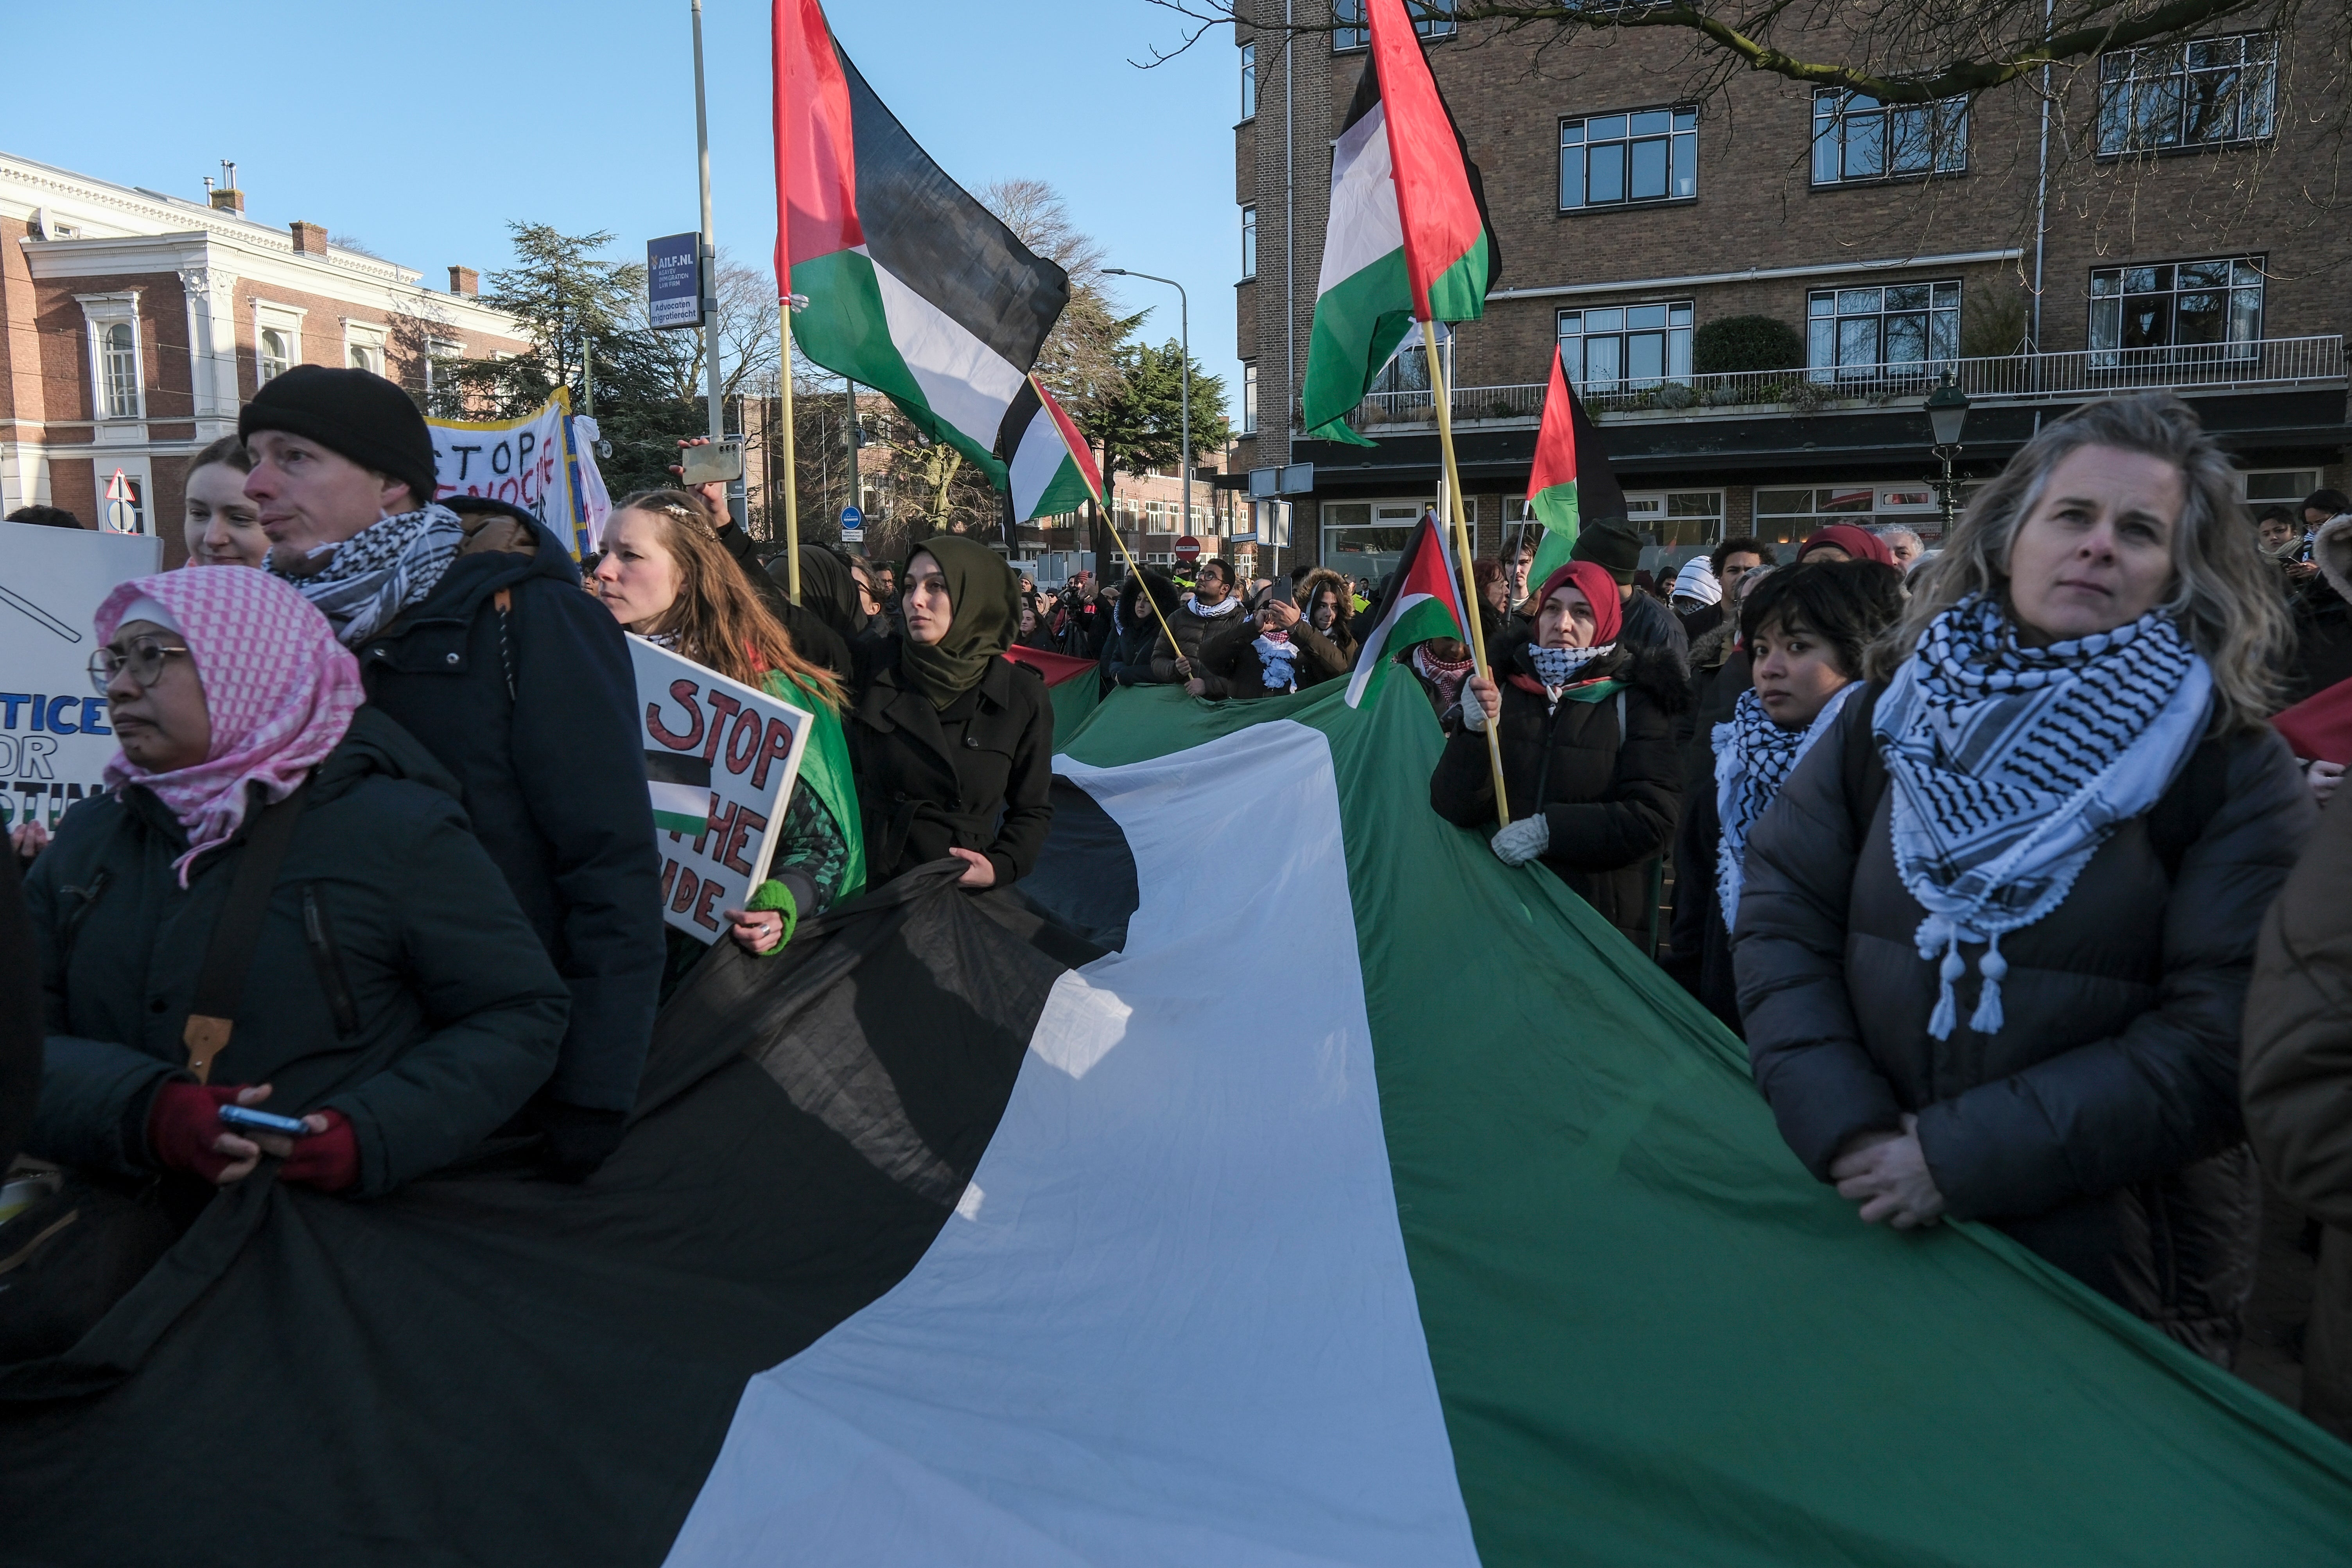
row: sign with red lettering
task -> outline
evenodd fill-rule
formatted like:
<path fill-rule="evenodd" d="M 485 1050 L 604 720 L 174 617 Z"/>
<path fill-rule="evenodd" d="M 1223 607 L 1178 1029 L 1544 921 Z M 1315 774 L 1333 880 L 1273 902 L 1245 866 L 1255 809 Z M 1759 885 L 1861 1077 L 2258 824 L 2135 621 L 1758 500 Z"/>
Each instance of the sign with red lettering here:
<path fill-rule="evenodd" d="M 725 931 L 724 910 L 740 908 L 766 878 L 785 805 L 795 784 L 813 716 L 805 710 L 724 677 L 634 635 L 628 639 L 642 720 L 647 779 L 662 865 L 661 886 L 666 922 L 708 943 Z"/>

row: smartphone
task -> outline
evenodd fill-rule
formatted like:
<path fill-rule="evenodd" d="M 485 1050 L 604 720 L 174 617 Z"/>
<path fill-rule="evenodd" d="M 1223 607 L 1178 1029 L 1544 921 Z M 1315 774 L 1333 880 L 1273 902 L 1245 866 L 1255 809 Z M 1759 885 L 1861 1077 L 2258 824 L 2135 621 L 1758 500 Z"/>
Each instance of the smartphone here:
<path fill-rule="evenodd" d="M 305 1137 L 311 1131 L 303 1119 L 275 1114 L 247 1107 L 226 1104 L 218 1109 L 218 1121 L 238 1131 L 266 1132 L 291 1137 Z"/>
<path fill-rule="evenodd" d="M 744 473 L 744 450 L 740 440 L 686 447 L 682 455 L 682 482 L 688 486 L 717 482 L 730 482 L 741 479 Z"/>

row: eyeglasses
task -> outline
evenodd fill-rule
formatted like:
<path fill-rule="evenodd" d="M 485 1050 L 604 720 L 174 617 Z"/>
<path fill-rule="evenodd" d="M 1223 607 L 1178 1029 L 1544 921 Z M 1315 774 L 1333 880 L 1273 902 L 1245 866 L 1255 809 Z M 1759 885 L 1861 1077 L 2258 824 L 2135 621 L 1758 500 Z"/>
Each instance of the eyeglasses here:
<path fill-rule="evenodd" d="M 127 670 L 135 685 L 143 689 L 151 689 L 161 677 L 168 658 L 190 655 L 188 647 L 165 644 L 150 636 L 133 638 L 126 650 L 118 652 L 113 647 L 101 647 L 91 656 L 88 667 L 93 689 L 104 697 L 116 675 Z"/>

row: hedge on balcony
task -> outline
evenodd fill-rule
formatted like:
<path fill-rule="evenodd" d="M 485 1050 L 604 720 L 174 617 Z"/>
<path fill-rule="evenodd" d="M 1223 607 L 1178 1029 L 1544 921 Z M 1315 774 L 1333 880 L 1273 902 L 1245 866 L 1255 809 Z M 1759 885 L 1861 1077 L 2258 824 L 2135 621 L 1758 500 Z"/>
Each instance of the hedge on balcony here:
<path fill-rule="evenodd" d="M 1803 368 L 1805 345 L 1797 331 L 1784 321 L 1764 315 L 1743 315 L 1712 321 L 1697 328 L 1693 340 L 1693 370 L 1701 374 L 1780 371 Z"/>

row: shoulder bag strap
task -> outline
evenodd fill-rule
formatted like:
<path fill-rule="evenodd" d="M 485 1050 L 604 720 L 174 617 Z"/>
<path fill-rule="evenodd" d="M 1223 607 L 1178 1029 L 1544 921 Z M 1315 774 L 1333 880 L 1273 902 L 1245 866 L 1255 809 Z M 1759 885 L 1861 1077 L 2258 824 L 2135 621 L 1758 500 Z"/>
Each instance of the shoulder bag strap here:
<path fill-rule="evenodd" d="M 236 1015 L 278 871 L 309 795 L 307 783 L 281 801 L 265 808 L 246 839 L 244 853 L 236 868 L 227 900 L 212 931 L 197 982 L 194 1000 L 184 1030 L 188 1068 L 200 1083 L 207 1081 L 212 1064 L 230 1040 Z"/>

